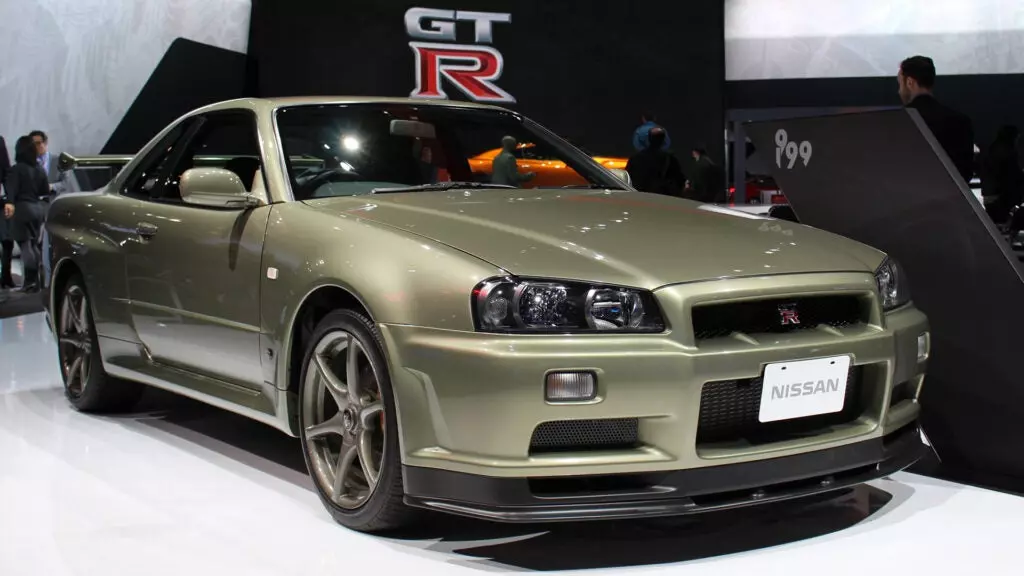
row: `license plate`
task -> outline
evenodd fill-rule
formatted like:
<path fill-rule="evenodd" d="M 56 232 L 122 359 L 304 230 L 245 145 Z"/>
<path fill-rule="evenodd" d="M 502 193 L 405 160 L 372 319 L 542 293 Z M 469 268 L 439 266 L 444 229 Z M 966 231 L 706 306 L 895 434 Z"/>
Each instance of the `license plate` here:
<path fill-rule="evenodd" d="M 839 412 L 843 409 L 851 360 L 848 355 L 827 358 L 770 364 L 765 369 L 759 416 L 759 422 L 771 422 Z"/>

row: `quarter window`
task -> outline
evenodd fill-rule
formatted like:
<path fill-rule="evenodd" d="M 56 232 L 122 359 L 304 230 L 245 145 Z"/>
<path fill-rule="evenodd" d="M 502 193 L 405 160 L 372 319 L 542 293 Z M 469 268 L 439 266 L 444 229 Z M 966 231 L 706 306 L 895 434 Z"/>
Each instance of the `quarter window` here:
<path fill-rule="evenodd" d="M 163 179 L 175 150 L 179 149 L 187 129 L 191 124 L 191 120 L 185 120 L 173 128 L 149 153 L 142 161 L 139 167 L 129 176 L 122 191 L 124 195 L 145 200 L 158 200 L 163 190 Z"/>

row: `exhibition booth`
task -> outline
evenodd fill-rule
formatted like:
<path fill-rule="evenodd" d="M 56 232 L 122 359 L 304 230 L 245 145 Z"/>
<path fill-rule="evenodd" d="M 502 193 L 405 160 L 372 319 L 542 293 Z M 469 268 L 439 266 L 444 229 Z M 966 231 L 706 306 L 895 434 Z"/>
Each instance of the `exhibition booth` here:
<path fill-rule="evenodd" d="M 1024 20 L 997 1 L 961 4 L 749 0 L 567 4 L 463 0 L 458 5 L 360 0 L 219 0 L 171 9 L 99 7 L 92 23 L 34 5 L 23 16 L 85 54 L 120 53 L 126 62 L 76 56 L 56 65 L 62 79 L 15 88 L 0 71 L 0 100 L 36 102 L 0 113 L 0 131 L 17 157 L 5 181 L 5 232 L 19 244 L 11 269 L 23 290 L 0 290 L 0 463 L 0 574 L 328 573 L 354 569 L 435 574 L 528 571 L 861 574 L 867 564 L 920 573 L 971 569 L 993 574 L 1017 574 L 1014 540 L 1024 514 L 1024 392 L 1015 365 L 1016 326 L 1024 324 L 1024 275 L 1007 226 L 988 215 L 991 142 L 1006 125 L 1020 124 L 1024 69 L 1005 48 L 1024 37 Z M 896 74 L 904 57 L 929 54 L 939 69 L 935 95 L 972 120 L 976 165 L 962 174 L 921 111 L 901 105 Z M 23 182 L 49 176 L 35 239 Z M 36 164 L 19 135 L 39 127 L 50 133 Z M 714 202 L 684 198 L 709 181 Z M 87 37 L 104 27 L 106 49 Z M 65 98 L 71 78 L 84 96 Z"/>

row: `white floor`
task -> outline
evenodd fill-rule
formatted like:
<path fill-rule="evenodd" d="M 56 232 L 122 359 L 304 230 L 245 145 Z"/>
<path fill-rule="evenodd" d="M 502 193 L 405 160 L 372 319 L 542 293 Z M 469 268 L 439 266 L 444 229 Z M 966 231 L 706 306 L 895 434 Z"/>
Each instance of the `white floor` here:
<path fill-rule="evenodd" d="M 387 539 L 356 534 L 333 524 L 314 495 L 296 442 L 270 429 L 196 403 L 157 392 L 148 393 L 139 414 L 118 418 L 101 418 L 72 412 L 63 399 L 53 343 L 39 314 L 0 321 L 0 576 L 219 574 L 244 575 L 352 574 L 357 570 L 383 576 L 546 570 L 598 569 L 594 573 L 838 575 L 881 571 L 887 574 L 1021 574 L 1021 535 L 1024 531 L 1024 499 L 904 474 L 826 502 L 652 522 L 625 522 L 546 526 L 506 526 L 438 517 L 417 532 Z"/>

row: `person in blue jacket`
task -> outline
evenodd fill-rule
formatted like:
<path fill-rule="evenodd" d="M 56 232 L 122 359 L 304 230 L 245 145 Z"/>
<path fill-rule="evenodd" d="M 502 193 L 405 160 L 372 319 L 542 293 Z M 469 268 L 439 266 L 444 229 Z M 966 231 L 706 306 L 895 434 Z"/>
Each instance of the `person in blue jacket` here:
<path fill-rule="evenodd" d="M 657 127 L 665 129 L 656 123 L 656 115 L 651 112 L 646 112 L 641 117 L 642 124 L 635 130 L 633 137 L 633 145 L 635 150 L 642 151 L 647 148 L 648 136 L 651 129 Z M 668 150 L 671 144 L 671 140 L 666 129 L 665 134 L 665 138 L 662 150 Z"/>

